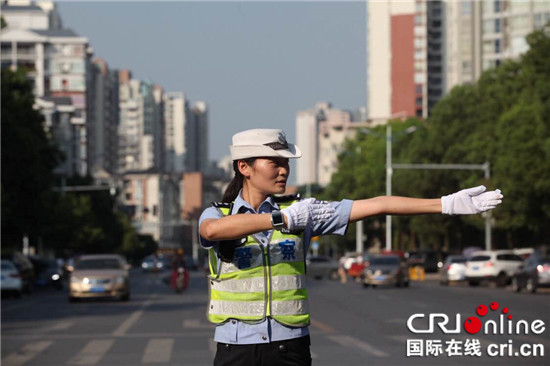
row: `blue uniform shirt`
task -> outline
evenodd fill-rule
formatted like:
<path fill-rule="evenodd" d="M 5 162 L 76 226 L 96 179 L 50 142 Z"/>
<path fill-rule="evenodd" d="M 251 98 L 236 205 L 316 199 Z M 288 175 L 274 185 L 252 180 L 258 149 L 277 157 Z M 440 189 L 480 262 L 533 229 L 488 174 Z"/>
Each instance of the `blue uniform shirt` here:
<path fill-rule="evenodd" d="M 235 320 L 216 326 L 214 341 L 232 344 L 252 344 L 265 343 L 301 337 L 309 334 L 308 327 L 293 328 L 282 325 L 269 317 L 259 324 L 249 324 Z M 335 209 L 335 213 L 332 218 L 323 223 L 310 223 L 306 228 L 303 235 L 305 249 L 307 253 L 311 238 L 316 236 L 329 234 L 344 235 L 347 229 L 352 204 L 352 200 L 343 200 L 339 202 L 329 202 Z M 280 209 L 277 203 L 270 196 L 261 204 L 257 212 L 244 200 L 240 192 L 234 203 L 231 214 L 242 213 L 270 213 L 274 210 Z M 222 217 L 218 210 L 213 207 L 209 207 L 202 214 L 199 220 L 199 227 L 204 219 L 218 219 Z M 272 230 L 253 235 L 262 245 L 266 246 Z M 218 242 L 211 242 L 200 237 L 202 247 L 207 249 L 214 248 L 217 252 Z"/>

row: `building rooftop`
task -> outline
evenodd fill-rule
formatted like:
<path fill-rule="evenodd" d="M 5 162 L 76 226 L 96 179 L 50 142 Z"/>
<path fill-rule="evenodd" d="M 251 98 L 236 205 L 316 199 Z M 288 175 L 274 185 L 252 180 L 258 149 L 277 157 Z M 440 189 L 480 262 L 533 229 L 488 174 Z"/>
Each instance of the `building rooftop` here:
<path fill-rule="evenodd" d="M 29 30 L 40 35 L 50 37 L 80 37 L 80 36 L 70 29 L 50 29 L 46 30 L 36 29 Z"/>
<path fill-rule="evenodd" d="M 8 11 L 36 11 L 43 12 L 43 9 L 36 5 L 30 5 L 26 6 L 20 5 L 13 5 L 1 4 L 0 10 L 3 12 Z"/>

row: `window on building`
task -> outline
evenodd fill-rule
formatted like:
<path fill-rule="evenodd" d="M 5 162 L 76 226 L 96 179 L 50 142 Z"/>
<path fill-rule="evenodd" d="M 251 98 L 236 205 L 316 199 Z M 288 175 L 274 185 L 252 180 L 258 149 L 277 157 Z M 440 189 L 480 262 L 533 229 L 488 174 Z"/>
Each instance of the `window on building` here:
<path fill-rule="evenodd" d="M 499 0 L 495 0 L 494 3 L 494 11 L 495 13 L 499 13 L 501 10 L 501 1 Z"/>
<path fill-rule="evenodd" d="M 416 106 L 422 106 L 422 99 L 421 97 L 417 97 L 416 100 Z"/>
<path fill-rule="evenodd" d="M 471 61 L 463 61 L 462 64 L 462 72 L 465 73 L 471 73 L 472 70 L 471 65 Z"/>
<path fill-rule="evenodd" d="M 417 85 L 416 84 L 415 89 L 416 94 L 422 94 L 423 90 L 423 89 L 422 85 Z"/>
<path fill-rule="evenodd" d="M 470 15 L 471 13 L 472 7 L 471 0 L 463 0 L 461 4 L 461 11 L 462 15 Z"/>
<path fill-rule="evenodd" d="M 416 112 L 416 116 L 419 117 L 423 117 L 423 113 L 422 109 L 417 109 Z"/>
<path fill-rule="evenodd" d="M 422 25 L 423 23 L 423 18 L 421 14 L 417 14 L 417 16 L 416 14 L 414 18 L 415 24 L 416 25 Z"/>
<path fill-rule="evenodd" d="M 71 71 L 77 73 L 81 73 L 85 71 L 84 68 L 84 61 L 75 61 L 71 63 Z"/>
<path fill-rule="evenodd" d="M 494 45 L 495 53 L 500 53 L 500 46 L 501 44 L 499 39 L 498 39 L 494 41 Z"/>
<path fill-rule="evenodd" d="M 494 26 L 494 30 L 496 33 L 500 33 L 501 29 L 501 21 L 500 19 L 496 19 L 495 22 Z"/>

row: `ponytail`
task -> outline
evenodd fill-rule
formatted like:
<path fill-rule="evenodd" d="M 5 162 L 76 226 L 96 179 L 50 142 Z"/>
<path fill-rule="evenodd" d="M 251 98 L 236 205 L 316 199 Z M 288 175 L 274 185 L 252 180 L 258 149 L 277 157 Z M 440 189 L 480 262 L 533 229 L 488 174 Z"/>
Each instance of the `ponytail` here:
<path fill-rule="evenodd" d="M 244 176 L 240 172 L 238 168 L 238 159 L 233 162 L 233 169 L 236 175 L 232 179 L 225 191 L 222 198 L 222 202 L 226 203 L 230 203 L 234 201 L 237 197 L 240 191 L 243 187 Z M 247 159 L 243 159 L 247 165 L 253 165 L 256 159 L 257 158 L 249 158 Z"/>

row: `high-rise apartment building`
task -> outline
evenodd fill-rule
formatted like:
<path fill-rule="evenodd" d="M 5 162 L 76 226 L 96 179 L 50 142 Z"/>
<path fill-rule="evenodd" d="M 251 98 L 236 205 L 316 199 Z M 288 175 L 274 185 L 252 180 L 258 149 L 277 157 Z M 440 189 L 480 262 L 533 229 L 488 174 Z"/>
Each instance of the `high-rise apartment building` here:
<path fill-rule="evenodd" d="M 1 8 L 2 16 L 10 28 L 19 29 L 33 29 L 37 30 L 56 29 L 62 29 L 62 21 L 56 5 L 53 1 L 41 1 L 19 0 L 10 0 L 8 1 L 2 1 Z"/>
<path fill-rule="evenodd" d="M 445 1 L 446 35 L 446 92 L 456 85 L 475 82 L 484 70 L 499 66 L 504 60 L 515 59 L 528 50 L 526 36 L 534 30 L 543 27 L 550 19 L 550 2 L 535 0 L 493 0 L 491 1 Z"/>
<path fill-rule="evenodd" d="M 297 160 L 297 185 L 317 184 L 324 186 L 329 185 L 333 173 L 338 169 L 338 156 L 341 152 L 345 140 L 354 137 L 358 129 L 372 127 L 385 123 L 386 120 L 362 120 L 365 115 L 364 107 L 356 113 L 333 108 L 329 102 L 317 103 L 313 109 L 296 112 L 296 143 L 302 151 L 302 157 Z M 354 120 L 353 116 L 359 116 L 361 120 Z"/>
<path fill-rule="evenodd" d="M 55 117 L 49 119 L 52 123 L 52 135 L 69 139 L 69 141 L 57 141 L 67 158 L 72 160 L 64 163 L 61 174 L 70 175 L 77 174 L 85 176 L 88 172 L 87 133 L 86 129 L 87 116 L 90 112 L 91 105 L 87 101 L 91 86 L 89 75 L 91 64 L 90 60 L 93 52 L 85 37 L 81 37 L 69 29 L 63 29 L 54 3 L 48 2 L 11 2 L 2 5 L 2 15 L 6 20 L 8 26 L 0 31 L 2 68 L 23 69 L 34 86 L 33 90 L 37 99 L 45 98 L 43 103 L 37 103 L 37 107 L 45 106 L 47 113 L 61 109 L 67 110 L 68 100 L 74 109 L 70 114 L 70 126 L 63 127 L 64 133 L 57 133 L 55 124 L 59 119 Z M 70 147 L 71 151 L 64 151 Z"/>
<path fill-rule="evenodd" d="M 440 1 L 409 0 L 397 2 L 368 2 L 368 93 L 369 119 L 390 118 L 395 115 L 426 117 L 429 110 L 441 96 L 444 82 L 442 77 L 444 49 L 443 15 Z"/>
<path fill-rule="evenodd" d="M 89 101 L 92 106 L 87 125 L 88 143 L 88 158 L 91 176 L 94 176 L 100 173 L 105 173 L 112 174 L 117 172 L 118 162 L 118 138 L 119 112 L 119 79 L 117 70 L 110 70 L 106 62 L 100 59 L 93 60 L 91 71 L 91 77 L 93 86 Z"/>
<path fill-rule="evenodd" d="M 467 0 L 458 1 L 452 0 L 401 0 L 403 1 L 368 2 L 368 96 L 369 118 L 388 118 L 394 116 L 410 116 L 427 117 L 434 106 L 453 86 L 475 82 L 486 69 L 499 66 L 503 60 L 516 58 L 527 50 L 526 35 L 545 24 L 550 18 L 550 2 L 535 0 L 491 0 L 487 1 Z"/>
<path fill-rule="evenodd" d="M 119 172 L 144 171 L 153 168 L 157 171 L 161 171 L 161 166 L 163 147 L 163 133 L 164 133 L 162 108 L 163 104 L 163 91 L 159 85 L 143 82 L 132 78 L 129 70 L 122 70 L 119 74 L 119 92 L 120 122 L 118 131 L 119 143 Z"/>
<path fill-rule="evenodd" d="M 165 172 L 180 173 L 198 171 L 204 171 L 209 168 L 208 155 L 208 114 L 206 102 L 198 102 L 190 107 L 189 103 L 183 92 L 171 92 L 165 94 L 164 101 L 165 143 Z"/>
<path fill-rule="evenodd" d="M 186 170 L 185 163 L 186 146 L 185 143 L 185 130 L 190 117 L 188 103 L 183 92 L 167 92 L 164 96 L 165 141 L 165 171 L 182 173 Z"/>
<path fill-rule="evenodd" d="M 200 172 L 206 172 L 209 166 L 208 143 L 208 111 L 206 102 L 198 101 L 191 108 L 192 122 L 194 125 L 194 135 L 187 136 L 187 141 L 189 145 L 189 152 L 187 156 L 187 163 L 189 171 Z"/>

